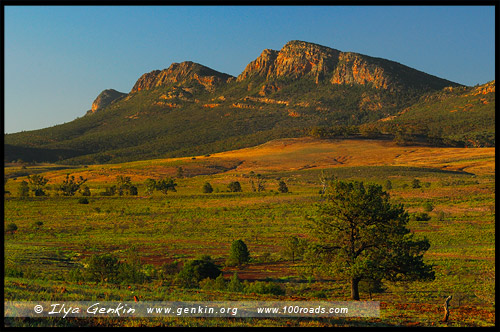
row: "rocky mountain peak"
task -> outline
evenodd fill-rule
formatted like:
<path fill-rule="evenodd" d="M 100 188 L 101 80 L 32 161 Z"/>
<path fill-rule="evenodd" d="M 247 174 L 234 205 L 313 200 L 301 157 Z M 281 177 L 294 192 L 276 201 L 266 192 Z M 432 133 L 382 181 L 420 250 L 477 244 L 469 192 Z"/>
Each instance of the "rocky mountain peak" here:
<path fill-rule="evenodd" d="M 131 93 L 154 88 L 164 85 L 189 83 L 196 82 L 200 84 L 208 91 L 214 91 L 217 86 L 226 82 L 232 78 L 232 76 L 227 74 L 221 73 L 205 66 L 191 61 L 187 61 L 180 63 L 172 63 L 169 68 L 162 70 L 155 70 L 141 76 L 135 84 L 131 91 Z"/>
<path fill-rule="evenodd" d="M 244 71 L 236 78 L 239 82 L 252 77 L 259 77 L 269 80 L 283 78 L 296 79 L 307 78 L 311 79 L 317 84 L 321 82 L 328 82 L 332 84 L 351 84 L 360 85 L 371 84 L 374 88 L 393 90 L 399 90 L 408 88 L 425 89 L 440 89 L 446 86 L 457 86 L 457 84 L 416 70 L 392 61 L 350 52 L 344 52 L 324 46 L 298 40 L 294 40 L 285 44 L 280 51 L 266 50 L 255 60 L 248 64 Z"/>
<path fill-rule="evenodd" d="M 113 102 L 127 95 L 128 94 L 117 91 L 113 89 L 106 89 L 101 92 L 93 102 L 92 105 L 91 109 L 91 113 L 94 113 L 104 108 Z"/>

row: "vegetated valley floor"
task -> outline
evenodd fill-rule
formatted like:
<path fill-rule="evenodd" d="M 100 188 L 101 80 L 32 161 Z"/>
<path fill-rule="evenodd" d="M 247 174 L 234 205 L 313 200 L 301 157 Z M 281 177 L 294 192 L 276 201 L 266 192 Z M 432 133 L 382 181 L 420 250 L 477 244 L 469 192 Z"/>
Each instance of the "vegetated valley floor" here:
<path fill-rule="evenodd" d="M 320 176 L 327 174 L 343 179 L 360 180 L 385 186 L 391 180 L 391 201 L 404 203 L 411 215 L 424 212 L 425 203 L 431 202 L 430 221 L 412 220 L 409 225 L 413 232 L 430 239 L 431 247 L 425 256 L 427 262 L 435 265 L 436 281 L 405 284 L 386 283 L 384 292 L 372 294 L 362 290 L 361 299 L 381 301 L 381 318 L 317 319 L 187 319 L 180 318 L 144 319 L 74 319 L 70 320 L 44 319 L 25 321 L 13 318 L 7 322 L 12 326 L 178 326 L 491 326 L 495 325 L 494 302 L 494 285 L 495 149 L 439 148 L 416 146 L 398 146 L 388 141 L 364 140 L 322 140 L 301 138 L 276 140 L 256 147 L 203 156 L 64 168 L 60 165 L 6 165 L 5 173 L 7 177 L 4 222 L 17 224 L 18 230 L 13 234 L 5 234 L 5 271 L 21 271 L 23 276 L 5 273 L 5 300 L 88 300 L 131 301 L 131 289 L 143 300 L 247 300 L 254 299 L 349 300 L 349 284 L 332 276 L 315 275 L 300 258 L 294 262 L 283 254 L 283 240 L 290 235 L 306 238 L 306 216 L 314 212 L 314 204 L 319 202 Z M 175 260 L 185 260 L 207 253 L 223 266 L 234 239 L 243 239 L 249 248 L 253 261 L 245 267 L 223 267 L 226 279 L 236 272 L 241 280 L 265 280 L 279 283 L 287 292 L 281 296 L 235 293 L 197 289 L 181 289 L 159 278 L 141 285 L 117 285 L 70 281 L 69 274 L 86 256 L 107 251 L 124 258 L 130 248 L 135 248 L 145 266 L 150 264 L 151 270 Z M 88 204 L 78 204 L 79 194 L 74 197 L 57 196 L 54 185 L 62 182 L 67 173 L 87 178 L 91 193 Z M 49 196 L 23 199 L 16 196 L 19 183 L 32 173 L 39 173 L 49 179 Z M 176 175 L 180 166 L 185 176 L 176 179 L 177 192 L 146 194 L 144 184 L 145 179 Z M 100 196 L 100 192 L 115 182 L 118 175 L 129 176 L 139 190 L 138 196 Z M 442 323 L 444 298 L 453 294 L 450 322 Z M 250 180 L 256 181 L 257 173 L 264 179 L 265 191 L 253 193 Z M 243 190 L 240 194 L 227 192 L 230 181 L 240 181 Z M 289 193 L 278 193 L 278 179 L 286 181 Z M 209 181 L 215 190 L 210 194 L 202 194 L 202 185 Z M 416 178 L 422 184 L 418 189 L 411 186 Z"/>

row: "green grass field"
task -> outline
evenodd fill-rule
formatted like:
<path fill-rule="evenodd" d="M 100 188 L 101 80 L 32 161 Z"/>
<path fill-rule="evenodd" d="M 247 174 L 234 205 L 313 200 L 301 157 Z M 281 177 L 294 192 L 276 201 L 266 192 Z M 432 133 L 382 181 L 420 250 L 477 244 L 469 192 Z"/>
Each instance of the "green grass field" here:
<path fill-rule="evenodd" d="M 321 299 L 332 301 L 350 300 L 348 281 L 318 274 L 302 259 L 292 262 L 283 251 L 283 240 L 291 234 L 306 239 L 305 220 L 320 200 L 320 175 L 325 172 L 343 179 L 353 179 L 384 185 L 390 179 L 393 188 L 388 190 L 394 203 L 403 203 L 411 215 L 424 211 L 425 202 L 433 205 L 429 221 L 411 221 L 409 225 L 412 231 L 429 239 L 431 246 L 425 256 L 426 262 L 434 265 L 437 277 L 433 282 L 384 283 L 385 291 L 371 294 L 361 288 L 361 299 L 381 301 L 381 318 L 324 319 L 320 318 L 256 319 L 187 318 L 137 319 L 6 319 L 9 326 L 411 326 L 493 326 L 495 322 L 495 194 L 494 149 L 450 149 L 385 146 L 380 142 L 378 150 L 365 142 L 337 144 L 330 149 L 321 142 L 295 142 L 284 140 L 254 148 L 208 156 L 93 166 L 70 169 L 51 169 L 50 165 L 26 167 L 21 171 L 44 174 L 49 180 L 48 186 L 60 183 L 66 173 L 83 174 L 92 193 L 87 204 L 79 204 L 80 193 L 70 197 L 58 196 L 55 190 L 47 190 L 49 197 L 17 197 L 17 186 L 26 176 L 19 176 L 20 166 L 6 166 L 6 174 L 11 176 L 6 185 L 4 224 L 15 223 L 18 231 L 5 234 L 5 300 L 21 301 L 36 300 L 133 301 L 130 286 L 142 301 L 173 300 Z M 234 293 L 204 289 L 183 289 L 158 273 L 162 264 L 190 259 L 206 253 L 224 266 L 232 241 L 241 238 L 248 246 L 252 259 L 245 267 L 222 267 L 225 279 L 229 279 L 234 271 L 246 282 L 264 281 L 276 283 L 285 290 L 284 295 Z M 130 285 L 76 281 L 73 271 L 79 267 L 84 258 L 96 253 L 111 253 L 124 260 L 133 248 L 150 278 L 147 283 Z M 147 177 L 174 176 L 177 167 L 183 167 L 186 177 L 176 179 L 178 192 L 146 194 L 143 183 Z M 130 176 L 139 189 L 138 196 L 100 196 L 99 192 L 113 183 L 116 175 Z M 265 192 L 252 192 L 250 180 L 258 172 L 265 181 Z M 444 298 L 453 294 L 450 321 L 442 323 Z M 230 181 L 240 181 L 242 193 L 226 192 Z M 278 179 L 285 180 L 289 193 L 278 193 Z M 215 191 L 210 194 L 202 194 L 202 185 L 210 181 Z M 420 180 L 421 188 L 412 188 L 414 178 Z M 424 167 L 426 154 L 431 167 Z M 367 156 L 363 165 L 363 152 Z M 375 162 L 378 153 L 380 163 Z"/>

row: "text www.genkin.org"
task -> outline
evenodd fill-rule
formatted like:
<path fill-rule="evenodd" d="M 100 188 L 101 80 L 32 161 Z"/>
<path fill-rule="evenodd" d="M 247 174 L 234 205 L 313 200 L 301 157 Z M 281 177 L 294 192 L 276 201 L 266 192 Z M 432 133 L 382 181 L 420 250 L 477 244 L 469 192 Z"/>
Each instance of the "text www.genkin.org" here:
<path fill-rule="evenodd" d="M 327 308 L 319 306 L 315 307 L 304 307 L 296 305 L 286 305 L 282 307 L 260 307 L 254 308 L 257 314 L 318 314 L 348 314 L 349 310 L 347 307 L 341 308 L 337 307 Z M 231 314 L 232 316 L 236 316 L 238 312 L 238 307 L 230 308 L 223 307 L 217 308 L 205 306 L 204 307 L 200 306 L 195 307 L 179 307 L 174 310 L 170 307 L 152 307 L 146 308 L 147 314 L 165 314 L 169 315 L 174 311 L 177 316 L 192 314 L 196 315 L 213 314 Z"/>

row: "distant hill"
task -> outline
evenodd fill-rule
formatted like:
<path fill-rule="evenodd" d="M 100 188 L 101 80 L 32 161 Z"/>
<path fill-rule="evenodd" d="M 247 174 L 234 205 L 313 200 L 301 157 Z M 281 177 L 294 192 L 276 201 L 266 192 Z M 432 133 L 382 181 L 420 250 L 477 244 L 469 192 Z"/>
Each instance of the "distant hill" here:
<path fill-rule="evenodd" d="M 71 122 L 43 129 L 4 135 L 8 148 L 4 156 L 5 161 L 18 160 L 55 161 L 71 164 L 86 164 L 205 154 L 252 146 L 278 138 L 304 136 L 314 127 L 351 126 L 372 123 L 394 116 L 401 117 L 401 113 L 417 103 L 426 103 L 423 97 L 432 99 L 433 93 L 445 93 L 443 89 L 468 89 L 459 84 L 427 74 L 392 61 L 349 52 L 344 52 L 316 44 L 292 40 L 280 50 L 264 50 L 237 78 L 193 62 L 173 63 L 168 69 L 152 71 L 141 76 L 127 95 L 111 89 L 102 92 L 92 104 L 92 110 Z"/>
<path fill-rule="evenodd" d="M 450 87 L 424 97 L 420 101 L 409 107 L 404 109 L 395 115 L 379 121 L 378 125 L 382 130 L 395 132 L 400 128 L 406 132 L 415 135 L 423 135 L 450 145 L 461 143 L 470 147 L 495 146 L 495 80 L 475 87 Z"/>

